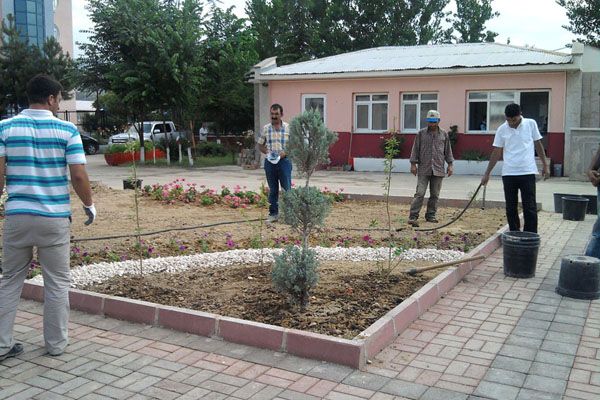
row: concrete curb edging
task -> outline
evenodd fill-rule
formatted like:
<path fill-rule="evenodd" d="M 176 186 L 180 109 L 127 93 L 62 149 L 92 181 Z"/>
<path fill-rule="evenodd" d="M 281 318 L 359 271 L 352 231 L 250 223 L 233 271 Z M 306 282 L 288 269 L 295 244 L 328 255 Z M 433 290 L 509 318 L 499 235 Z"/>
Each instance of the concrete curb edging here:
<path fill-rule="evenodd" d="M 286 328 L 198 311 L 107 295 L 75 289 L 69 289 L 70 308 L 85 312 L 133 322 L 159 326 L 188 333 L 217 338 L 232 342 L 289 353 L 297 356 L 321 360 L 344 365 L 359 369 L 371 358 L 388 345 L 410 325 L 464 278 L 482 260 L 463 264 L 443 272 L 382 317 L 353 339 L 345 339 L 321 334 Z M 482 254 L 488 256 L 501 245 L 501 234 L 509 228 L 505 226 L 485 241 L 469 252 L 465 257 L 471 257 Z M 25 282 L 22 293 L 22 298 L 43 302 L 44 296 L 43 284 Z"/>

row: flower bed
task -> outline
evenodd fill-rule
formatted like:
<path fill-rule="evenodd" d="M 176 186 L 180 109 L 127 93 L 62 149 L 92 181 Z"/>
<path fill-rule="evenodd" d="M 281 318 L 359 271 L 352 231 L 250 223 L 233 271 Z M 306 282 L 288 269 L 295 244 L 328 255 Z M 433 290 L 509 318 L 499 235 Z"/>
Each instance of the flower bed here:
<path fill-rule="evenodd" d="M 107 276 L 94 286 L 85 286 L 105 294 L 74 290 L 71 303 L 73 307 L 91 312 L 208 335 L 216 335 L 224 339 L 357 366 L 377 348 L 380 336 L 366 328 L 389 310 L 402 306 L 412 313 L 431 304 L 433 291 L 438 296 L 459 279 L 454 272 L 442 272 L 443 281 L 427 284 L 433 275 L 410 277 L 399 272 L 407 268 L 432 264 L 436 261 L 420 261 L 408 256 L 415 253 L 441 253 L 445 250 L 468 251 L 482 242 L 505 223 L 502 209 L 471 209 L 455 224 L 436 233 L 420 233 L 408 228 L 402 218 L 408 214 L 408 204 L 389 204 L 395 229 L 395 240 L 409 250 L 402 256 L 407 256 L 391 281 L 382 281 L 376 272 L 377 255 L 385 245 L 386 230 L 381 225 L 387 207 L 380 201 L 343 201 L 334 203 L 325 228 L 311 236 L 311 247 L 321 246 L 320 252 L 335 254 L 336 261 L 323 261 L 321 279 L 306 314 L 295 314 L 286 304 L 285 299 L 270 286 L 270 255 L 288 244 L 297 243 L 300 238 L 282 223 L 267 225 L 256 220 L 264 220 L 266 208 L 257 204 L 234 208 L 222 201 L 204 207 L 197 197 L 190 203 L 187 189 L 195 185 L 180 179 L 171 187 L 178 194 L 157 199 L 145 195 L 140 202 L 140 224 L 143 232 L 217 224 L 228 220 L 232 223 L 205 228 L 164 232 L 143 238 L 142 246 L 136 246 L 134 238 L 82 242 L 73 244 L 72 259 L 76 280 L 87 273 L 93 276 L 109 272 L 118 266 L 127 266 L 129 274 Z M 72 234 L 77 238 L 132 234 L 132 210 L 124 205 L 133 203 L 130 194 L 96 185 L 94 189 L 95 202 L 104 210 L 93 225 L 85 227 L 80 222 L 85 219 L 79 207 L 74 207 Z M 457 209 L 441 207 L 437 214 L 442 222 L 456 215 Z M 145 259 L 143 278 L 138 275 L 136 258 L 140 251 Z M 37 285 L 30 283 L 23 294 L 35 298 L 40 293 Z M 409 297 L 415 290 L 426 295 L 420 306 Z M 178 268 L 185 264 L 201 268 L 168 273 L 160 272 Z M 229 262 L 226 267 L 206 266 L 211 262 Z M 262 266 L 255 263 L 259 254 L 264 254 Z M 399 323 L 392 329 L 385 330 L 397 335 Z M 326 343 L 329 350 L 323 351 L 319 344 Z M 338 338 L 313 332 L 329 332 Z M 239 287 L 240 283 L 261 285 Z M 236 193 L 235 187 L 224 196 Z M 238 192 L 248 192 L 241 186 Z M 364 255 L 355 259 L 356 253 Z"/>
<path fill-rule="evenodd" d="M 105 153 L 104 158 L 108 165 L 113 166 L 130 163 L 134 161 L 140 161 L 140 153 L 141 152 L 137 151 L 132 154 L 131 152 Z M 166 157 L 166 153 L 159 149 L 152 149 L 154 150 L 145 151 L 144 155 L 146 161 L 153 160 L 154 158 L 158 159 L 162 159 Z"/>

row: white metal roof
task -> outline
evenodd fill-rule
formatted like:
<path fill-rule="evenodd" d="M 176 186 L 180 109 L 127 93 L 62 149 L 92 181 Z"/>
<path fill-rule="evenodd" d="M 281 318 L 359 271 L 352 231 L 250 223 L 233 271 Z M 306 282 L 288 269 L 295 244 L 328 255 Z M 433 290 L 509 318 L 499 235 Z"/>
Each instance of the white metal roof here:
<path fill-rule="evenodd" d="M 388 72 L 439 70 L 521 66 L 572 64 L 572 56 L 568 54 L 537 49 L 520 47 L 495 43 L 464 43 L 456 44 L 380 47 L 362 50 L 273 68 L 259 74 L 266 79 L 287 76 L 333 74 L 349 74 L 373 72 Z"/>

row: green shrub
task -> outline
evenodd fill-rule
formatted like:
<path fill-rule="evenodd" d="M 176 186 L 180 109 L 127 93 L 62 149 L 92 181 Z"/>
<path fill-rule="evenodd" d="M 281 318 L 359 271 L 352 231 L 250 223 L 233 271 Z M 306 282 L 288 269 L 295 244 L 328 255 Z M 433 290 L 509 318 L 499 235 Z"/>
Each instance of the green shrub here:
<path fill-rule="evenodd" d="M 140 147 L 139 141 L 136 141 L 131 144 L 121 144 L 121 143 L 109 145 L 104 153 L 108 154 L 123 153 L 131 151 L 131 146 L 133 146 L 134 151 L 139 151 Z M 144 141 L 144 147 L 146 152 L 152 151 L 154 145 L 149 141 Z"/>
<path fill-rule="evenodd" d="M 272 270 L 272 281 L 276 290 L 280 292 L 288 294 L 290 303 L 294 305 L 304 305 L 308 303 L 309 289 L 314 287 L 318 281 L 317 269 L 319 264 L 314 250 L 308 249 L 305 250 L 296 246 L 287 246 L 281 255 L 276 257 L 274 266 Z"/>
<path fill-rule="evenodd" d="M 222 144 L 214 142 L 200 142 L 196 147 L 196 154 L 199 156 L 226 156 L 227 152 L 225 148 Z"/>
<path fill-rule="evenodd" d="M 293 228 L 309 234 L 316 227 L 322 225 L 331 208 L 332 199 L 321 192 L 317 187 L 306 187 L 295 188 L 283 193 L 282 204 L 284 212 L 282 220 Z"/>
<path fill-rule="evenodd" d="M 309 186 L 310 177 L 318 165 L 328 160 L 329 148 L 337 139 L 337 135 L 325 127 L 318 112 L 311 110 L 303 113 L 293 119 L 290 124 L 290 137 L 285 150 L 300 172 L 306 178 L 304 187 L 291 189 L 285 192 L 282 197 L 283 221 L 302 235 L 302 247 L 287 247 L 280 256 L 275 257 L 275 263 L 272 270 L 272 280 L 276 289 L 287 294 L 292 304 L 298 305 L 304 310 L 308 304 L 310 291 L 316 284 L 318 280 L 317 269 L 319 264 L 315 252 L 308 247 L 308 238 L 312 231 L 322 225 L 331 207 L 331 198 L 325 195 L 317 188 Z"/>
<path fill-rule="evenodd" d="M 482 161 L 489 160 L 489 155 L 486 154 L 479 150 L 475 149 L 470 149 L 462 151 L 460 159 L 462 160 L 475 161 Z"/>
<path fill-rule="evenodd" d="M 402 150 L 402 147 L 405 141 L 405 136 L 400 134 L 398 131 L 390 131 L 390 138 L 383 139 L 380 145 L 382 150 L 385 155 L 389 150 L 391 153 L 393 158 L 398 158 Z"/>
<path fill-rule="evenodd" d="M 185 158 L 187 155 L 187 148 L 190 147 L 190 143 L 188 139 L 182 136 L 179 140 L 171 139 L 167 140 L 165 137 L 161 138 L 157 147 L 162 150 L 166 152 L 167 147 L 169 148 L 170 156 L 170 161 L 178 161 L 179 157 L 179 144 L 181 144 L 182 150 L 182 156 Z"/>

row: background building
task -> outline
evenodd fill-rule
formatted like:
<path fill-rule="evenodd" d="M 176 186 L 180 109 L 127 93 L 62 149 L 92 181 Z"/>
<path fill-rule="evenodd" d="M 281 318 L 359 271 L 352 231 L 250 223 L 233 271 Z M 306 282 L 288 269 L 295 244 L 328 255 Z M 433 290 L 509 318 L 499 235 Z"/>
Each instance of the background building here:
<path fill-rule="evenodd" d="M 269 121 L 269 105 L 277 102 L 284 107 L 286 121 L 310 107 L 319 110 L 327 126 L 338 133 L 339 141 L 330 148 L 330 158 L 333 165 L 352 164 L 354 158 L 383 157 L 382 141 L 390 131 L 397 131 L 405 140 L 401 154 L 401 158 L 408 158 L 417 131 L 425 126 L 425 115 L 428 109 L 438 109 L 442 114 L 441 125 L 445 130 L 455 125 L 459 135 L 453 151 L 458 158 L 466 152 L 490 154 L 496 129 L 504 120 L 504 106 L 513 102 L 522 104 L 524 116 L 535 119 L 543 136 L 545 149 L 553 164 L 560 164 L 565 174 L 573 179 L 585 179 L 585 170 L 598 145 L 600 134 L 600 49 L 574 42 L 570 54 L 491 43 L 372 48 L 278 67 L 275 58 L 266 59 L 254 67 L 255 101 L 255 128 L 257 132 Z"/>
<path fill-rule="evenodd" d="M 41 46 L 48 37 L 54 36 L 59 42 L 64 52 L 72 57 L 74 52 L 72 6 L 72 0 L 0 0 L 0 18 L 4 20 L 11 13 L 15 19 L 15 23 L 21 37 L 32 45 Z M 77 112 L 78 108 L 75 93 L 72 98 L 61 103 L 61 117 L 77 124 Z M 85 108 L 90 108 L 86 103 Z"/>

